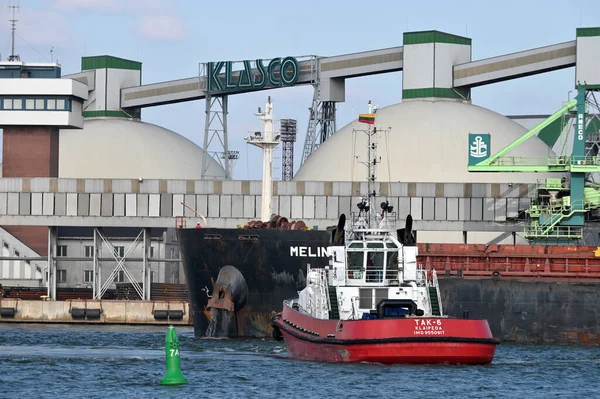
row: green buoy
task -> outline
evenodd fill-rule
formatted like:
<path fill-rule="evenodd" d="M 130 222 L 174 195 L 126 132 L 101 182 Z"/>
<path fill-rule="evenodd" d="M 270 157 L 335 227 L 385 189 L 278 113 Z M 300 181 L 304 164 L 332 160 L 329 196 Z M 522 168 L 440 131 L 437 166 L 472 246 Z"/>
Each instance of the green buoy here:
<path fill-rule="evenodd" d="M 162 385 L 177 385 L 186 384 L 188 381 L 183 375 L 180 369 L 180 347 L 174 326 L 169 326 L 166 336 L 165 342 L 166 360 L 166 373 L 159 383 Z"/>

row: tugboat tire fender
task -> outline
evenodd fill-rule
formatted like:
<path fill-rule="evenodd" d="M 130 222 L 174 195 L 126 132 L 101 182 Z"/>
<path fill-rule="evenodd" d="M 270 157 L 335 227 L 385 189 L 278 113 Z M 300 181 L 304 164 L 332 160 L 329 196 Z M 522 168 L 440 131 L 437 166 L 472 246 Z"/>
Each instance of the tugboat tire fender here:
<path fill-rule="evenodd" d="M 282 341 L 283 339 L 282 333 L 281 333 L 280 329 L 276 326 L 273 327 L 272 338 L 276 341 Z"/>

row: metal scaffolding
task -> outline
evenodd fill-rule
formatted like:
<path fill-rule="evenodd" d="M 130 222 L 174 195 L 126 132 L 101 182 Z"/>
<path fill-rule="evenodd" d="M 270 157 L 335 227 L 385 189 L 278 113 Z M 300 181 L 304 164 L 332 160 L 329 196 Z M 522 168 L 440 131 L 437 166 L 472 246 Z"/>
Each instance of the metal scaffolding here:
<path fill-rule="evenodd" d="M 228 112 L 228 97 L 224 96 L 220 97 L 216 96 L 211 96 L 207 92 L 205 106 L 205 119 L 204 142 L 203 146 L 204 154 L 212 157 L 225 169 L 226 179 L 231 179 L 232 172 L 230 165 L 231 154 L 228 148 L 227 118 Z M 207 156 L 203 157 L 201 176 L 202 179 L 214 177 L 208 175 L 208 171 L 209 161 Z"/>
<path fill-rule="evenodd" d="M 294 157 L 294 144 L 296 140 L 297 130 L 297 120 L 293 119 L 281 119 L 280 124 L 280 139 L 282 143 L 282 181 L 290 181 L 293 179 Z"/>
<path fill-rule="evenodd" d="M 47 277 L 47 294 L 50 299 L 56 300 L 57 276 L 56 260 L 57 244 L 57 227 L 51 225 L 48 229 L 48 254 Z"/>
<path fill-rule="evenodd" d="M 146 228 L 142 229 L 135 239 L 129 246 L 122 256 L 119 254 L 113 245 L 105 236 L 100 229 L 96 228 L 94 231 L 94 272 L 93 291 L 94 299 L 101 299 L 111 285 L 114 283 L 118 273 L 122 271 L 124 275 L 131 283 L 133 287 L 142 300 L 150 300 L 150 281 L 151 271 L 148 255 L 150 244 L 150 229 Z M 143 246 L 142 251 L 143 255 L 142 260 L 143 267 L 142 272 L 142 287 L 136 280 L 125 264 L 126 261 L 133 253 L 141 241 Z M 102 283 L 101 265 L 98 257 L 102 243 L 106 244 L 112 257 L 116 261 L 116 265 L 109 275 L 106 280 Z"/>
<path fill-rule="evenodd" d="M 313 152 L 332 135 L 336 132 L 336 111 L 335 102 L 329 101 L 321 101 L 320 96 L 320 86 L 318 82 L 313 85 L 314 89 L 312 104 L 309 110 L 309 119 L 301 164 L 303 164 L 310 155 Z"/>

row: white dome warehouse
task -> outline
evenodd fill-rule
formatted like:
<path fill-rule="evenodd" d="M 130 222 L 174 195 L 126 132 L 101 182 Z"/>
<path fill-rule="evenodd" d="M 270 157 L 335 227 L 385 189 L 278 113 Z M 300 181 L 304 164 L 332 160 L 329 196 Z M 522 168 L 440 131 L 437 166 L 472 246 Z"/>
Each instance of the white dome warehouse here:
<path fill-rule="evenodd" d="M 200 179 L 204 152 L 201 148 L 186 138 L 172 131 L 153 124 L 122 118 L 86 118 L 83 130 L 64 129 L 60 131 L 59 146 L 59 178 L 111 178 Z M 206 178 L 213 179 L 225 179 L 225 171 L 210 155 Z"/>
<path fill-rule="evenodd" d="M 377 110 L 376 126 L 381 129 L 392 127 L 388 135 L 379 134 L 377 154 L 381 159 L 377 172 L 377 181 L 469 183 L 474 182 L 518 183 L 525 182 L 533 183 L 545 175 L 539 174 L 509 173 L 473 173 L 467 171 L 468 155 L 468 133 L 491 133 L 491 154 L 495 153 L 524 134 L 526 130 L 515 122 L 493 111 L 464 102 L 439 100 L 408 100 Z M 356 161 L 356 156 L 362 161 L 367 160 L 366 135 L 362 132 L 353 133 L 353 128 L 364 129 L 368 126 L 355 121 L 340 129 L 313 153 L 293 178 L 300 181 L 366 181 L 366 167 Z M 545 156 L 554 154 L 550 148 L 537 137 L 532 137 L 507 156 Z"/>

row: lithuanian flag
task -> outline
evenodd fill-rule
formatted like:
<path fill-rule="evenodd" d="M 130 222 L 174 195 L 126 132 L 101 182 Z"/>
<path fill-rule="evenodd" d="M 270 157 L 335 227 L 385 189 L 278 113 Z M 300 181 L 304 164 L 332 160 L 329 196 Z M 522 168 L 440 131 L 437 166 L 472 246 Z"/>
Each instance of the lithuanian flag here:
<path fill-rule="evenodd" d="M 359 114 L 359 118 L 358 121 L 359 123 L 374 124 L 375 122 L 375 114 L 371 113 L 372 114 Z"/>

